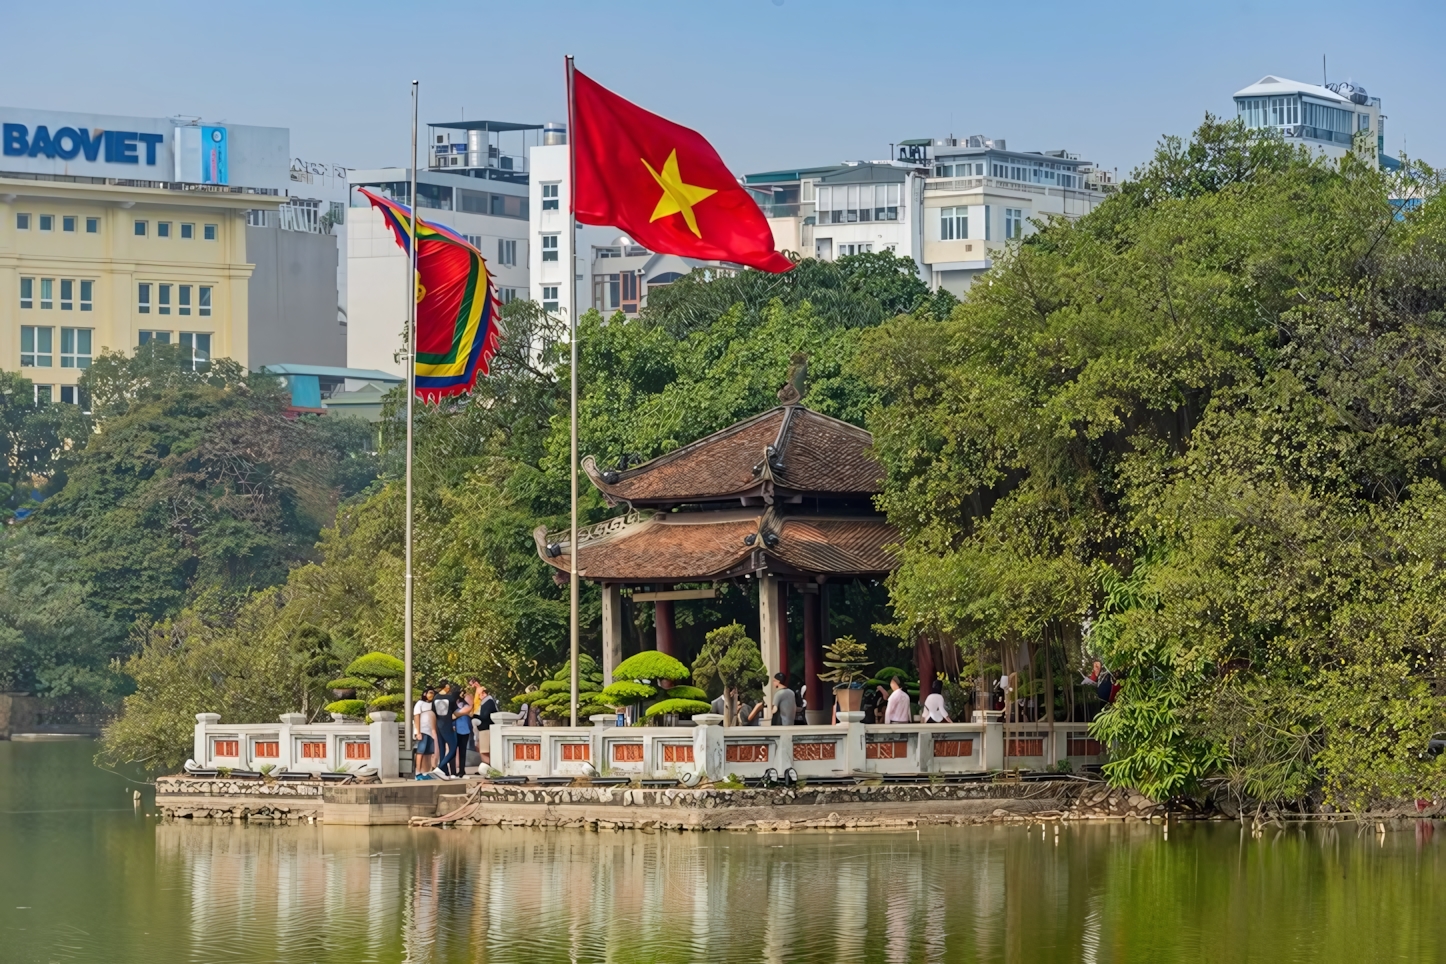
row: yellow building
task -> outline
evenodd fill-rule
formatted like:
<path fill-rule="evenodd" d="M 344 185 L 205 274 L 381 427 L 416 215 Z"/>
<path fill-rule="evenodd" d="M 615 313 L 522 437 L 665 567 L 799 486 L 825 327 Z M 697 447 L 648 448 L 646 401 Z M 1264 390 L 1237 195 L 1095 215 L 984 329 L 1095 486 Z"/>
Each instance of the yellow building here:
<path fill-rule="evenodd" d="M 151 340 L 181 345 L 190 350 L 192 365 L 202 365 L 212 357 L 229 357 L 245 365 L 248 360 L 248 281 L 254 268 L 246 259 L 247 210 L 277 208 L 283 197 L 22 179 L 0 175 L 4 217 L 0 225 L 0 312 L 5 337 L 0 342 L 0 369 L 19 370 L 34 381 L 38 396 L 72 403 L 79 374 L 105 349 L 128 351 Z"/>
<path fill-rule="evenodd" d="M 151 340 L 180 345 L 193 369 L 205 366 L 212 357 L 229 357 L 247 366 L 253 359 L 247 285 L 254 269 L 247 256 L 248 212 L 274 212 L 284 202 L 290 137 L 286 129 L 204 124 L 196 120 L 122 117 L 0 107 L 0 369 L 20 371 L 35 382 L 37 398 L 76 403 L 76 382 L 92 360 L 108 349 L 129 352 Z"/>

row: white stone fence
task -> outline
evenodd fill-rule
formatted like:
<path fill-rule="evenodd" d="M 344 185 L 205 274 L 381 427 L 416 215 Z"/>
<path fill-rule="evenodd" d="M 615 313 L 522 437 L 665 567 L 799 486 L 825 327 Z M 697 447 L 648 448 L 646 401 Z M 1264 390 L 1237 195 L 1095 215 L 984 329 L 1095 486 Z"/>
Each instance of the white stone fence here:
<path fill-rule="evenodd" d="M 781 775 L 791 767 L 802 779 L 863 774 L 966 774 L 1011 769 L 1044 770 L 1066 760 L 1075 768 L 1102 761 L 1103 748 L 1088 736 L 1086 723 L 1002 723 L 995 713 L 971 723 L 923 724 L 862 724 L 861 713 L 843 713 L 848 721 L 835 725 L 755 726 L 721 727 L 722 716 L 708 714 L 693 716 L 693 726 L 659 727 L 616 727 L 614 715 L 596 716 L 592 727 L 533 727 L 516 725 L 517 714 L 495 712 L 490 732 L 492 766 L 510 777 L 617 776 L 668 780 L 691 772 L 711 780 L 762 777 L 770 768 Z"/>
<path fill-rule="evenodd" d="M 317 773 L 375 768 L 381 778 L 398 777 L 403 752 L 401 726 L 392 712 L 370 713 L 370 722 L 307 723 L 304 713 L 281 714 L 278 724 L 224 724 L 218 713 L 196 713 L 193 758 L 204 768 L 228 768 L 257 771 L 270 765 L 276 771 Z"/>

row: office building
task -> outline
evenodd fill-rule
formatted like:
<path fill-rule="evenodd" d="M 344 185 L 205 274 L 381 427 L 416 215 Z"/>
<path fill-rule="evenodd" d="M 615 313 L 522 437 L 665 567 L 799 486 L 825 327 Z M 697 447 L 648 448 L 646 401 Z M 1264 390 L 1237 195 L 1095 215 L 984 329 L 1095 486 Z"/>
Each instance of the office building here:
<path fill-rule="evenodd" d="M 650 293 L 680 279 L 694 270 L 701 268 L 719 275 L 736 273 L 741 267 L 735 264 L 656 253 L 634 243 L 626 236 L 620 236 L 608 245 L 591 245 L 591 306 L 607 316 L 620 312 L 629 317 L 636 317 L 647 305 Z"/>
<path fill-rule="evenodd" d="M 1234 94 L 1237 115 L 1248 129 L 1270 131 L 1290 143 L 1302 145 L 1327 157 L 1340 158 L 1353 148 L 1376 159 L 1383 168 L 1392 169 L 1399 167 L 1399 161 L 1385 153 L 1385 116 L 1381 111 L 1381 98 L 1369 95 L 1364 87 L 1346 81 L 1316 85 L 1268 75 Z"/>

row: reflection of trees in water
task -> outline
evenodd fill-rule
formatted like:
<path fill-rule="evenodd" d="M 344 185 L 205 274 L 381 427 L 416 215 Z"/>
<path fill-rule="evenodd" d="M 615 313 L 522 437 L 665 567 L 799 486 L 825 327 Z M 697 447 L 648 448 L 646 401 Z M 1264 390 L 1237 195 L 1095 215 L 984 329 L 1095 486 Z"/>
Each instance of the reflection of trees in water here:
<path fill-rule="evenodd" d="M 615 961 L 1029 961 L 1122 960 L 1149 949 L 1151 960 L 1182 960 L 1204 947 L 1249 946 L 1251 959 L 1330 959 L 1352 947 L 1375 946 L 1381 959 L 1440 959 L 1446 931 L 1435 910 L 1446 897 L 1443 848 L 1428 835 L 1392 834 L 1386 842 L 1331 830 L 1285 833 L 1266 841 L 1241 840 L 1233 827 L 1181 827 L 1163 841 L 1157 826 L 1070 827 L 1054 842 L 1052 830 L 988 827 L 901 834 L 662 834 L 516 830 L 412 830 L 407 828 L 261 827 L 180 822 L 156 828 L 160 893 L 181 894 L 190 915 L 185 934 L 194 960 L 210 960 L 208 946 L 264 946 L 268 959 L 362 964 L 366 962 Z"/>

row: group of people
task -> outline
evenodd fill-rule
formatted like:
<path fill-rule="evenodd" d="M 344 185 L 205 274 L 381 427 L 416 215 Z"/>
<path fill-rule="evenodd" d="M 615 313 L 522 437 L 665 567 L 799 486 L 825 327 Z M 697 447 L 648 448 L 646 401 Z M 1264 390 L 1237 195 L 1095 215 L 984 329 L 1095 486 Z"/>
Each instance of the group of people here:
<path fill-rule="evenodd" d="M 436 685 L 426 687 L 412 711 L 412 734 L 414 742 L 414 773 L 417 780 L 433 779 L 452 780 L 465 776 L 468 751 L 475 737 L 482 769 L 490 765 L 490 746 L 486 736 L 491 727 L 493 714 L 498 710 L 497 702 L 477 678 L 471 677 L 460 687 L 445 679 Z"/>
<path fill-rule="evenodd" d="M 879 685 L 876 693 L 866 693 L 863 701 L 864 723 L 910 723 L 914 721 L 909 695 L 900 678 L 895 676 L 890 679 L 888 690 Z M 803 686 L 796 690 L 789 686 L 786 676 L 780 672 L 773 676 L 771 702 L 774 711 L 766 719 L 772 726 L 806 723 L 806 699 Z M 953 722 L 947 711 L 942 693 L 942 683 L 936 680 L 921 706 L 919 722 L 928 723 Z M 759 725 L 765 722 L 764 701 L 754 703 L 742 702 L 739 708 L 739 724 L 744 725 Z M 713 701 L 713 712 L 723 715 L 725 697 L 721 696 Z M 836 700 L 832 709 L 830 723 L 837 723 L 840 709 Z"/>

